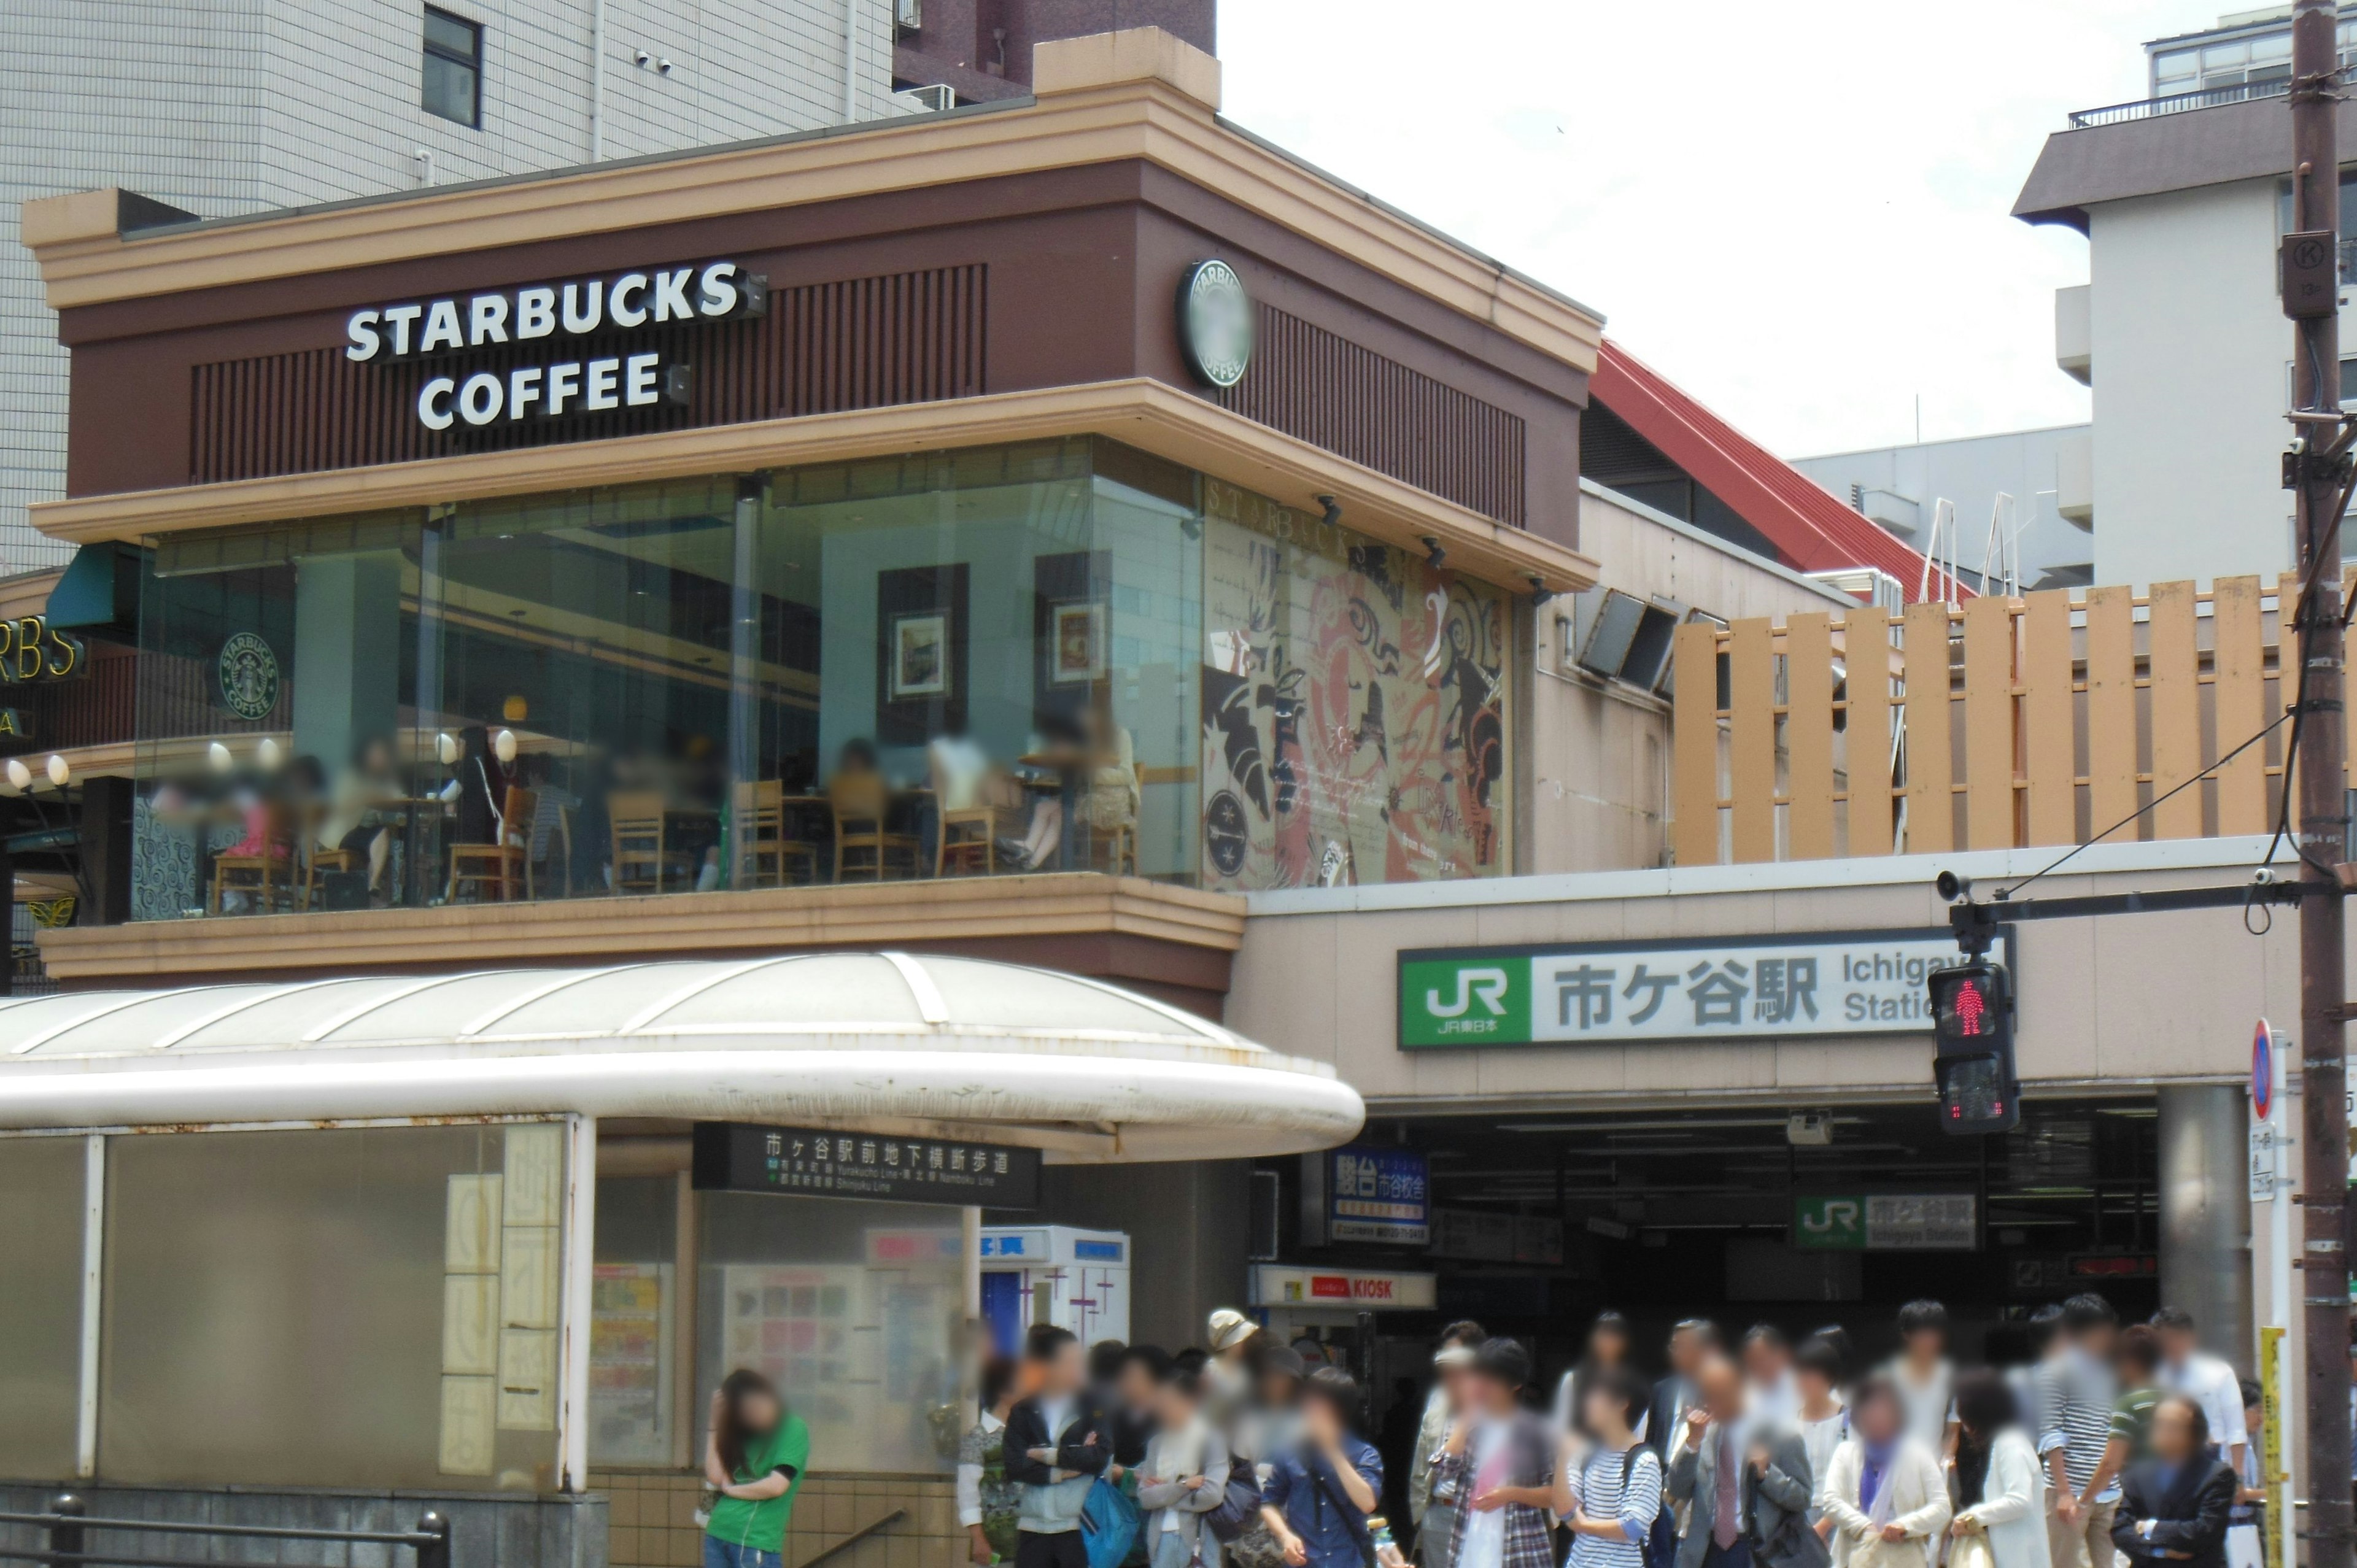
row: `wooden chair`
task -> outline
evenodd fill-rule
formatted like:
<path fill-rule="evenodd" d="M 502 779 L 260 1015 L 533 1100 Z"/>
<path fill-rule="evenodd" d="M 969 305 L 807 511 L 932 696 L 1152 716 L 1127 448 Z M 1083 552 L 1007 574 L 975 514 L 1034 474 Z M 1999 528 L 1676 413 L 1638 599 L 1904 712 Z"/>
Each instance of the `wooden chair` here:
<path fill-rule="evenodd" d="M 997 832 L 1000 814 L 997 808 L 985 806 L 942 811 L 941 819 L 934 873 L 935 876 L 995 873 Z"/>
<path fill-rule="evenodd" d="M 764 780 L 735 784 L 732 793 L 731 831 L 737 862 L 730 885 L 735 887 L 783 886 L 791 882 L 812 883 L 816 877 L 816 848 L 813 844 L 786 837 L 783 782 Z"/>
<path fill-rule="evenodd" d="M 222 854 L 215 856 L 210 892 L 210 913 L 224 914 L 226 897 L 232 892 L 252 896 L 257 913 L 274 913 L 295 901 L 296 878 L 301 873 L 296 851 L 294 825 L 285 806 L 267 802 L 261 808 L 263 854 Z"/>
<path fill-rule="evenodd" d="M 890 794 L 882 775 L 871 771 L 839 774 L 827 787 L 834 830 L 835 878 L 839 883 L 859 875 L 881 882 L 896 860 L 910 877 L 917 874 L 920 845 L 916 836 L 886 831 Z"/>
<path fill-rule="evenodd" d="M 1089 830 L 1089 868 L 1104 870 L 1114 874 L 1136 875 L 1136 843 L 1135 826 L 1127 823 L 1101 826 L 1092 823 Z"/>
<path fill-rule="evenodd" d="M 321 875 L 329 872 L 346 874 L 363 869 L 368 861 L 364 851 L 320 848 L 314 843 L 308 846 L 297 905 L 298 909 L 307 911 L 317 908 Z"/>
<path fill-rule="evenodd" d="M 321 876 L 328 872 L 348 874 L 367 865 L 365 852 L 320 846 L 319 833 L 328 811 L 324 802 L 314 802 L 301 813 L 300 845 L 302 859 L 302 877 L 296 901 L 296 908 L 306 912 L 317 908 Z"/>
<path fill-rule="evenodd" d="M 535 897 L 529 851 L 531 825 L 538 806 L 535 790 L 511 785 L 505 790 L 496 841 L 489 844 L 453 844 L 450 850 L 450 870 L 444 901 L 456 902 L 463 889 L 490 890 L 498 901 L 514 901 L 519 886 L 527 902 Z"/>
<path fill-rule="evenodd" d="M 607 797 L 612 850 L 612 872 L 616 892 L 663 893 L 667 878 L 693 876 L 687 855 L 668 846 L 664 800 L 659 790 L 616 791 Z"/>

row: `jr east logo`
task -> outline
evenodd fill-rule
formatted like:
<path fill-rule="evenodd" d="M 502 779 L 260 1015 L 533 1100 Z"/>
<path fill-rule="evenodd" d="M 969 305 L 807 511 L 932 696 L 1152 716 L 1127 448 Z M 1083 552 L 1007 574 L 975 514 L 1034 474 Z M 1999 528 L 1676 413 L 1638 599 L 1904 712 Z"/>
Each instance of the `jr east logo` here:
<path fill-rule="evenodd" d="M 1409 961 L 1402 965 L 1400 1004 L 1404 1044 L 1443 1045 L 1526 1042 L 1530 1037 L 1530 964 L 1526 959 Z"/>
<path fill-rule="evenodd" d="M 1870 931 L 1804 940 L 1721 940 L 1612 942 L 1562 949 L 1429 950 L 1401 954 L 1399 1007 L 1401 1048 L 1903 1034 L 1926 1032 L 1924 977 L 1958 952 L 1951 932 Z"/>

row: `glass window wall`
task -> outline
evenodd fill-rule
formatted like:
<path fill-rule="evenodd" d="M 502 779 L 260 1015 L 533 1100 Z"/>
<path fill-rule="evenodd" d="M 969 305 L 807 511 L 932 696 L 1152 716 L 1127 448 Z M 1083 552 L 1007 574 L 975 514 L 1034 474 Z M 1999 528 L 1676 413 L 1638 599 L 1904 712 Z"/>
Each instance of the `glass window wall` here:
<path fill-rule="evenodd" d="M 134 913 L 146 918 L 634 895 L 1049 870 L 1118 872 L 1191 885 L 1241 887 L 1495 874 L 1505 866 L 1506 595 L 1117 444 L 1076 438 L 224 532 L 163 542 L 143 610 Z"/>
<path fill-rule="evenodd" d="M 893 1474 L 940 1472 L 953 1468 L 961 1427 L 959 1364 L 965 1269 L 956 1208 L 709 1192 L 701 1196 L 697 1429 L 698 1452 L 710 1393 L 731 1369 L 749 1368 L 768 1375 L 810 1427 L 813 1470 Z"/>
<path fill-rule="evenodd" d="M 80 1385 L 86 1141 L 79 1136 L 0 1139 L 0 1476 L 19 1479 L 65 1479 L 75 1473 Z"/>
<path fill-rule="evenodd" d="M 114 1137 L 108 1142 L 99 1473 L 119 1484 L 215 1485 L 256 1481 L 301 1486 L 547 1491 L 554 1485 L 564 1131 L 558 1124 L 321 1130 Z"/>

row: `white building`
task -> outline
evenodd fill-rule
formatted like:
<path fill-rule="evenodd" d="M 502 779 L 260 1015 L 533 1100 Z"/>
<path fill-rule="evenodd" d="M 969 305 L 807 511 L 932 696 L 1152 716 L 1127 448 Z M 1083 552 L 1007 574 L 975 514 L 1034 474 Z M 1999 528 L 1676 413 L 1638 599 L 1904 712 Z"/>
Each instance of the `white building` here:
<path fill-rule="evenodd" d="M 27 199 L 111 185 L 139 191 L 171 208 L 149 216 L 218 218 L 796 132 L 907 111 L 914 102 L 892 96 L 894 26 L 889 0 L 706 0 L 694 7 L 630 0 L 266 0 L 233 7 L 198 0 L 12 0 L 0 97 L 9 107 L 6 157 L 0 165 L 0 575 L 60 564 L 72 553 L 26 525 L 26 504 L 64 492 L 67 360 L 31 256 L 16 243 L 18 204 Z"/>
<path fill-rule="evenodd" d="M 2090 426 L 2083 424 L 1793 458 L 1793 467 L 1914 548 L 1928 552 L 1943 512 L 1953 521 L 1938 551 L 1969 584 L 2005 577 L 2005 544 L 2011 543 L 2013 579 L 2022 589 L 2084 585 L 2093 581 L 2092 507 L 2088 474 Z"/>
<path fill-rule="evenodd" d="M 2290 131 L 2282 98 L 2288 67 L 2288 7 L 2226 16 L 2211 31 L 2147 42 L 2153 98 L 2080 112 L 2047 142 L 2013 209 L 2025 221 L 2073 227 L 2089 239 L 2089 283 L 2057 291 L 2057 365 L 2093 389 L 2090 470 L 2094 582 L 2128 583 L 2284 572 L 2292 563 L 2290 498 L 2280 489 L 2279 456 L 2287 442 L 2290 328 L 2278 308 L 2275 247 L 2285 224 Z M 2357 152 L 2357 105 L 2341 107 L 2341 145 Z M 2343 8 L 2342 60 L 2357 50 L 2357 7 Z M 2343 293 L 2343 341 L 2357 341 L 2350 293 Z M 2344 227 L 2341 278 L 2351 278 L 2352 248 Z"/>

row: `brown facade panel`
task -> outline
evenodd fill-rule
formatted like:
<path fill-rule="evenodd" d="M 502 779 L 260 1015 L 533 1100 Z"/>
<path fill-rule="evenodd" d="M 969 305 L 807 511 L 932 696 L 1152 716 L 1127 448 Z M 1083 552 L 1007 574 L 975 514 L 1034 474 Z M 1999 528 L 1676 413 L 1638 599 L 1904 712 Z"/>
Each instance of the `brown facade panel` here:
<path fill-rule="evenodd" d="M 976 395 L 985 393 L 988 266 L 975 263 L 779 289 L 763 317 L 684 324 L 650 331 L 506 345 L 495 349 L 381 364 L 349 360 L 340 348 L 313 348 L 192 367 L 188 480 L 202 484 Z M 428 379 L 645 350 L 689 369 L 686 403 L 430 431 L 417 418 L 414 400 Z"/>
<path fill-rule="evenodd" d="M 1503 522 L 1525 524 L 1526 424 L 1523 419 L 1295 316 L 1264 304 L 1257 307 L 1253 364 L 1242 381 L 1216 394 L 1222 406 Z"/>

